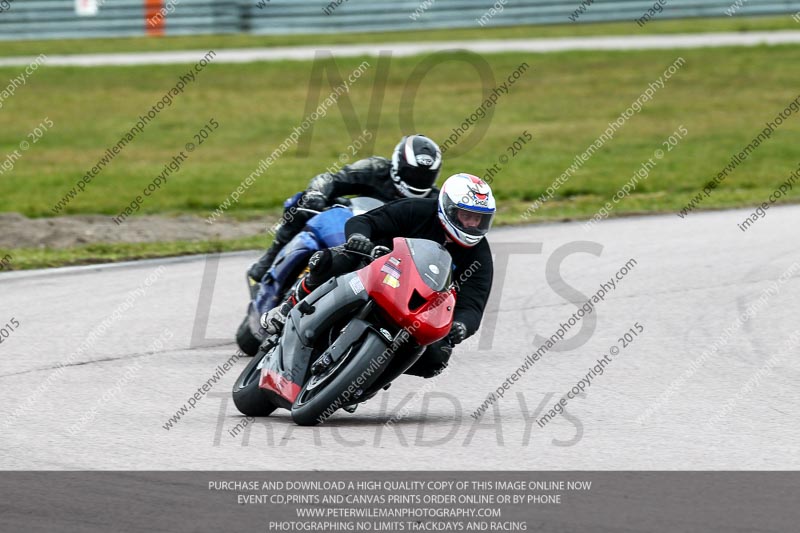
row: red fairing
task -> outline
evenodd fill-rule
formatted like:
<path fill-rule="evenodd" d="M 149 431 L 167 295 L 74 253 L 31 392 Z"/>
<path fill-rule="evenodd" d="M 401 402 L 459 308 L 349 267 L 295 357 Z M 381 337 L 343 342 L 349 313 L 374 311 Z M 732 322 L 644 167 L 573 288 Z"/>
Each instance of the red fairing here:
<path fill-rule="evenodd" d="M 301 386 L 290 381 L 279 374 L 271 370 L 265 369 L 261 376 L 260 388 L 271 390 L 291 402 L 294 402 L 301 389 Z"/>
<path fill-rule="evenodd" d="M 357 273 L 369 295 L 391 320 L 401 327 L 406 328 L 415 340 L 422 346 L 426 346 L 444 338 L 448 335 L 453 321 L 453 311 L 456 303 L 455 290 L 438 292 L 430 288 L 422 278 L 416 267 L 409 246 L 404 238 L 394 238 L 394 248 L 392 252 L 374 261 Z M 416 302 L 425 302 L 413 310 L 409 306 L 415 291 L 423 299 Z"/>

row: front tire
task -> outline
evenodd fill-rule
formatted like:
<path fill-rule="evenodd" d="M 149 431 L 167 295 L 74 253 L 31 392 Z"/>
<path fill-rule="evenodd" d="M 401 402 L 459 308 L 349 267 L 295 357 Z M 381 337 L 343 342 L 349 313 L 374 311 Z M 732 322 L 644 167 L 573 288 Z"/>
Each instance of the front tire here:
<path fill-rule="evenodd" d="M 239 327 L 236 334 L 236 341 L 238 346 L 244 354 L 251 356 L 255 356 L 258 352 L 261 343 L 253 334 L 249 325 L 249 316 L 245 316 L 244 320 Z"/>
<path fill-rule="evenodd" d="M 258 366 L 265 356 L 261 357 L 254 357 L 237 379 L 232 391 L 234 403 L 239 411 L 246 416 L 268 416 L 278 407 L 269 400 L 267 393 L 259 387 L 261 370 Z"/>
<path fill-rule="evenodd" d="M 376 333 L 369 331 L 364 341 L 351 348 L 355 353 L 345 354 L 345 359 L 328 382 L 324 384 L 319 392 L 313 393 L 308 388 L 314 385 L 314 376 L 309 379 L 297 397 L 291 411 L 294 422 L 303 426 L 312 426 L 323 422 L 337 410 L 355 399 L 347 391 L 351 384 L 365 391 L 379 378 L 392 360 L 391 356 L 382 356 L 387 346 L 385 340 Z M 364 380 L 360 386 L 356 383 L 360 376 Z"/>

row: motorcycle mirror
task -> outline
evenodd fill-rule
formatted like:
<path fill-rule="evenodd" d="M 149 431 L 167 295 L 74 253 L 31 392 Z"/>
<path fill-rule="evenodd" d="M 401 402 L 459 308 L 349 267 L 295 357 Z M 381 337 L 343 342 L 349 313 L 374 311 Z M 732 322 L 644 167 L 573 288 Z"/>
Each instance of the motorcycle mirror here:
<path fill-rule="evenodd" d="M 391 251 L 392 250 L 387 247 L 383 246 L 375 246 L 372 251 L 370 256 L 374 259 L 376 259 L 385 255 L 391 252 Z"/>

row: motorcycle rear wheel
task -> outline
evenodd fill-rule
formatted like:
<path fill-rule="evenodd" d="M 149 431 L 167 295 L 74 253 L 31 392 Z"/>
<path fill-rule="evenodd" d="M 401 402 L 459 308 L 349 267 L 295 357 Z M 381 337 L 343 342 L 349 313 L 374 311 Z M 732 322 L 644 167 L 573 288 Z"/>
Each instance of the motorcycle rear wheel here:
<path fill-rule="evenodd" d="M 264 357 L 254 357 L 237 379 L 234 385 L 232 392 L 234 403 L 239 411 L 246 416 L 267 416 L 277 409 L 278 406 L 274 405 L 269 399 L 266 391 L 259 387 L 261 369 L 257 367 Z"/>
<path fill-rule="evenodd" d="M 261 342 L 253 334 L 249 325 L 249 317 L 245 316 L 244 320 L 239 327 L 236 334 L 236 341 L 238 346 L 244 354 L 251 356 L 255 356 L 258 352 Z"/>

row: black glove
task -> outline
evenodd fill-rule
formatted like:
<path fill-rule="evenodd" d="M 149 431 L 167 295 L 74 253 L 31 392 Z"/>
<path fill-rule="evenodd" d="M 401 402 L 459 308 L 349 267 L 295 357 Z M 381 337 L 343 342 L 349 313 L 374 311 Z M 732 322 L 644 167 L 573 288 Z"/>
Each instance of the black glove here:
<path fill-rule="evenodd" d="M 375 246 L 367 237 L 361 234 L 355 233 L 349 237 L 345 245 L 345 249 L 347 250 L 364 254 L 370 254 Z"/>
<path fill-rule="evenodd" d="M 447 338 L 449 342 L 453 345 L 459 344 L 465 340 L 467 336 L 467 329 L 466 325 L 457 321 L 452 324 L 450 332 Z"/>
<path fill-rule="evenodd" d="M 310 190 L 305 192 L 298 203 L 299 207 L 306 209 L 317 211 L 323 211 L 327 206 L 327 201 L 324 195 L 320 192 L 314 190 Z"/>

